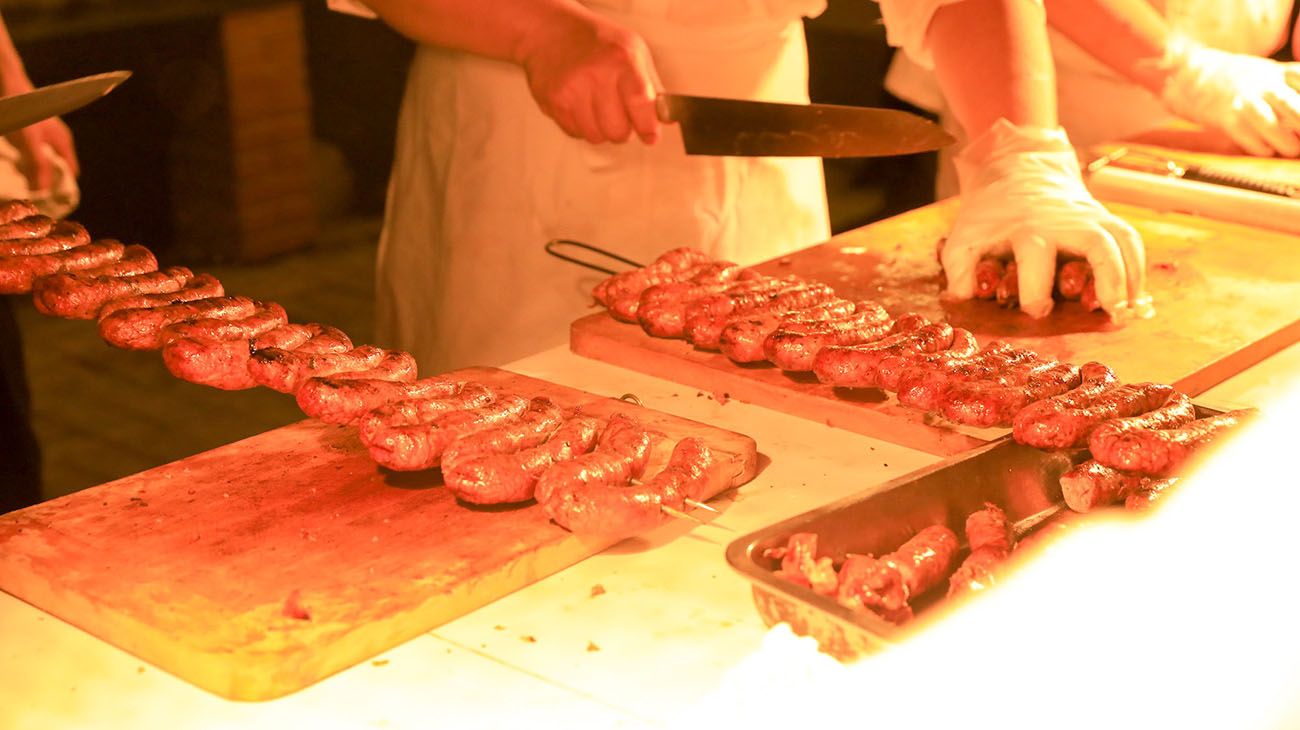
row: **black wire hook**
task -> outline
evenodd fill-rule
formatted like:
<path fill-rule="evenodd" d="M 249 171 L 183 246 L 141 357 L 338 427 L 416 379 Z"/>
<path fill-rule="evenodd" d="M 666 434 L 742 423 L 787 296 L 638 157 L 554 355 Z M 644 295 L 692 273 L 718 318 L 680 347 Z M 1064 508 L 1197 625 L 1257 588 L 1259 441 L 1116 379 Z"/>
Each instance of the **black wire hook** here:
<path fill-rule="evenodd" d="M 577 241 L 557 238 L 549 241 L 545 244 L 544 249 L 551 256 L 609 275 L 613 275 L 619 272 L 582 259 L 561 253 L 557 249 L 564 246 L 569 246 L 585 250 L 619 262 L 633 268 L 642 268 L 642 264 L 598 247 Z"/>

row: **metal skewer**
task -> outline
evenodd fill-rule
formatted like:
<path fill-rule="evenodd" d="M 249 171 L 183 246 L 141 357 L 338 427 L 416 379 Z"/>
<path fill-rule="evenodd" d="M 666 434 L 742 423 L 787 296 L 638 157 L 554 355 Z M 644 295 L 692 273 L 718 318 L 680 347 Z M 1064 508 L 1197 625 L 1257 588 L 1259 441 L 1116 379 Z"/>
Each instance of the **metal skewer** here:
<path fill-rule="evenodd" d="M 685 505 L 694 509 L 701 509 L 717 514 L 721 514 L 718 510 L 706 504 L 686 497 L 684 500 Z"/>
<path fill-rule="evenodd" d="M 662 512 L 670 516 L 690 520 L 701 525 L 707 525 L 709 523 L 701 519 L 690 514 L 665 505 L 659 505 Z"/>

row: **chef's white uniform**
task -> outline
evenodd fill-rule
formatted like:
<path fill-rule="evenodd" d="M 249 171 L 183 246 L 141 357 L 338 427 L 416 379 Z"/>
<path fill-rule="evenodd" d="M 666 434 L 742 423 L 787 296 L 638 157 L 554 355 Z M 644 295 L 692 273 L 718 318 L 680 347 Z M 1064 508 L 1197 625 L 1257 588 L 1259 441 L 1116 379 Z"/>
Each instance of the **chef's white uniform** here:
<path fill-rule="evenodd" d="M 548 256 L 542 246 L 555 237 L 591 243 L 644 263 L 676 246 L 698 246 L 713 255 L 743 263 L 758 262 L 830 237 L 821 161 L 816 159 L 692 157 L 684 154 L 677 126 L 666 126 L 660 142 L 592 145 L 569 137 L 538 109 L 519 66 L 438 48 L 420 47 L 412 64 L 402 105 L 377 270 L 377 323 L 379 344 L 413 351 L 424 375 L 470 365 L 497 365 L 567 340 L 568 323 L 590 311 L 590 291 L 601 275 Z M 807 55 L 801 17 L 821 13 L 825 0 L 591 0 L 586 4 L 639 32 L 647 42 L 665 90 L 691 94 L 807 103 Z"/>
<path fill-rule="evenodd" d="M 1101 142 L 1118 140 L 1163 126 L 1175 118 L 1156 97 L 1103 64 L 1053 29 L 1050 38 L 1056 67 L 1059 121 L 1077 148 L 1082 149 Z M 1164 17 L 1171 28 L 1216 49 L 1265 57 L 1276 51 L 1286 40 L 1292 0 L 1148 0 Z M 965 138 L 955 119 L 950 116 L 934 75 L 904 53 L 897 53 L 886 78 L 886 87 L 897 96 L 923 108 L 939 113 L 945 127 L 961 139 Z M 942 153 L 937 189 L 941 197 L 957 193 L 957 186 L 950 158 L 961 149 L 946 148 Z"/>

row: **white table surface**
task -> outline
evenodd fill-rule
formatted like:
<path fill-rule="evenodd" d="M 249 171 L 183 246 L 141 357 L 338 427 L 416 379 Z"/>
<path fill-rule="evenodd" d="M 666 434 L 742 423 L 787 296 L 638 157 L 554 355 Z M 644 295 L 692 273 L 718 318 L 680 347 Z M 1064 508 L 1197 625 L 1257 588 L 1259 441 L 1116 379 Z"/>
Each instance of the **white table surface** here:
<path fill-rule="evenodd" d="M 850 495 L 937 461 L 938 457 L 739 402 L 720 403 L 694 389 L 578 357 L 559 346 L 507 366 L 510 370 L 607 395 L 637 394 L 646 406 L 750 434 L 759 444 L 761 471 L 753 482 L 714 502 L 723 514 L 703 527 L 678 522 L 624 543 L 290 696 L 263 703 L 233 703 L 201 690 L 7 594 L 0 593 L 0 728 L 11 730 L 78 728 L 283 728 L 658 727 L 674 725 L 681 712 L 716 688 L 727 670 L 759 645 L 767 631 L 753 605 L 748 584 L 726 564 L 722 550 L 735 537 L 827 502 Z M 1294 346 L 1204 395 L 1212 401 L 1262 406 L 1300 372 L 1300 346 Z"/>

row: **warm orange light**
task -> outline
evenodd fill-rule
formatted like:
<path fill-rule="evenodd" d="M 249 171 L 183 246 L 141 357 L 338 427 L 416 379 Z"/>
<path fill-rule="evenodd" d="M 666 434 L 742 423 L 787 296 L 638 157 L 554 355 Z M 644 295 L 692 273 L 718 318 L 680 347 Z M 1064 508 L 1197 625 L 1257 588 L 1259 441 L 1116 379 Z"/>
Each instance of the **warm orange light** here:
<path fill-rule="evenodd" d="M 845 667 L 816 652 L 814 644 L 779 626 L 751 658 L 733 670 L 717 693 L 691 713 L 684 726 L 809 727 L 819 720 L 868 727 L 1215 728 L 1300 728 L 1300 578 L 1300 450 L 1297 428 L 1300 389 L 1294 381 L 1287 397 L 1266 409 L 1262 419 L 1227 441 L 1154 512 L 1136 517 L 1121 516 L 1076 528 L 994 588 L 898 648 Z"/>

